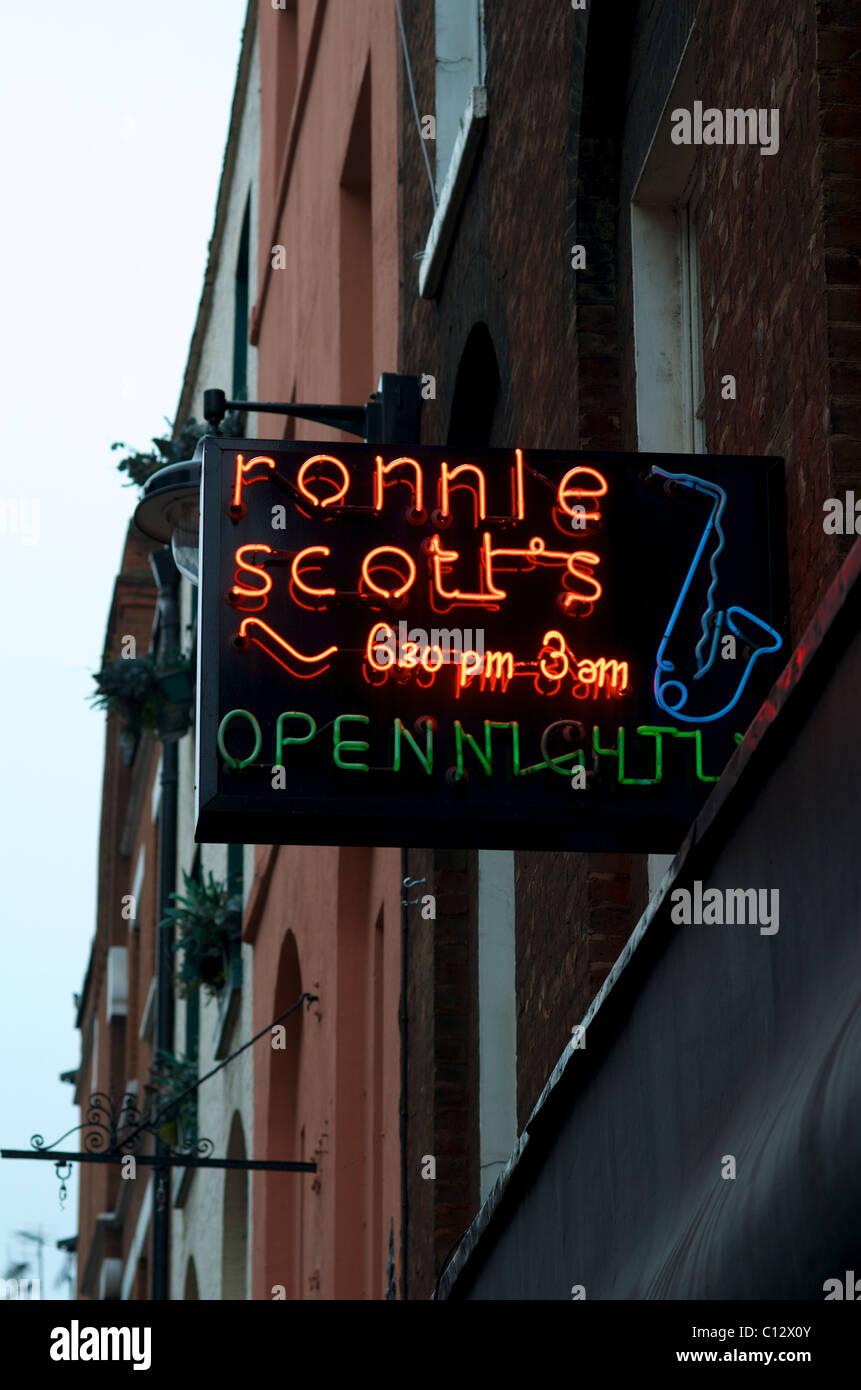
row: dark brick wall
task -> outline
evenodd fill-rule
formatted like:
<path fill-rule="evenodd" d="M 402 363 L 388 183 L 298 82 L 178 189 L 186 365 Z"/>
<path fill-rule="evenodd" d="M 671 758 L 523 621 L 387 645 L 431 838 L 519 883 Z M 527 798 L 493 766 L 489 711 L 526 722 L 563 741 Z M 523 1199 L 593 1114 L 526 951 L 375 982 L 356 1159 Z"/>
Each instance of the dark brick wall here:
<path fill-rule="evenodd" d="M 406 1171 L 408 1204 L 407 1274 L 409 1299 L 429 1298 L 448 1252 L 469 1224 L 479 1204 L 479 1143 L 477 1106 L 477 873 L 475 852 L 464 850 L 415 851 L 407 856 L 409 878 L 425 879 L 404 895 L 418 901 L 408 909 L 408 987 Z M 436 920 L 425 920 L 421 914 L 421 899 L 429 894 L 436 898 Z M 422 1179 L 422 1157 L 432 1155 L 436 1161 L 436 1179 Z"/>
<path fill-rule="evenodd" d="M 586 248 L 587 266 L 566 278 L 573 289 L 577 331 L 579 447 L 615 450 L 636 448 L 635 413 L 623 408 L 624 357 L 631 354 L 629 341 L 620 330 L 618 233 L 620 200 L 620 166 L 629 57 L 627 45 L 617 40 L 633 20 L 636 0 L 623 0 L 619 6 L 597 8 L 590 16 L 582 86 L 578 83 L 581 43 L 575 40 L 574 61 L 578 69 L 572 76 L 572 103 L 569 114 L 569 146 L 579 149 L 576 183 L 569 184 L 569 199 L 573 206 L 577 243 Z M 577 106 L 572 104 L 575 91 L 581 97 Z"/>
<path fill-rule="evenodd" d="M 524 1127 L 549 1074 L 619 954 L 646 899 L 646 859 L 642 856 L 547 853 L 517 853 L 515 865 L 517 1034 L 518 1062 L 518 1131 Z"/>
<path fill-rule="evenodd" d="M 500 445 L 522 440 L 534 447 L 619 447 L 624 424 L 620 405 L 615 317 L 617 178 L 606 179 L 602 138 L 604 74 L 593 74 L 595 135 L 585 154 L 573 132 L 582 96 L 586 16 L 533 1 L 487 7 L 488 133 L 461 215 L 455 244 L 436 301 L 418 299 L 416 253 L 423 248 L 433 213 L 408 93 L 402 105 L 401 162 L 402 225 L 400 370 L 436 375 L 439 395 L 423 412 L 424 442 L 446 439 L 456 375 L 468 333 L 478 320 L 488 324 L 499 363 L 501 390 L 490 443 Z M 517 854 L 518 1117 L 522 1127 L 573 1026 L 581 1018 L 643 904 L 644 868 L 619 855 L 613 862 L 586 856 Z M 408 0 L 403 9 L 420 112 L 434 109 L 433 5 Z M 411 1055 L 415 1028 L 428 1029 L 422 979 L 433 978 L 432 946 L 427 940 L 410 958 Z M 588 238 L 592 247 L 589 287 L 578 306 L 577 274 L 571 269 L 571 246 Z M 409 1216 L 410 1242 L 416 1253 L 424 1238 L 430 1193 L 419 1191 Z M 578 164 L 581 180 L 597 191 L 580 225 L 577 208 Z M 582 401 L 578 392 L 578 361 L 588 389 Z M 411 1084 L 410 1114 L 423 1100 Z"/>
<path fill-rule="evenodd" d="M 861 13 L 855 0 L 622 0 L 580 13 L 545 0 L 498 0 L 487 8 L 487 139 L 469 187 L 437 299 L 418 299 L 416 255 L 423 247 L 433 214 L 419 139 L 404 86 L 400 156 L 402 231 L 399 370 L 436 375 L 439 399 L 424 408 L 423 437 L 429 444 L 446 438 L 459 357 L 474 322 L 486 321 L 498 356 L 502 389 L 491 444 L 632 449 L 637 445 L 629 200 L 696 13 L 696 95 L 714 107 L 780 107 L 781 151 L 771 158 L 752 147 L 698 149 L 707 447 L 711 453 L 781 454 L 787 462 L 792 633 L 797 636 L 832 577 L 847 542 L 822 533 L 822 500 L 850 486 L 861 492 L 861 221 L 858 210 L 861 175 L 856 73 L 861 44 Z M 518 1072 L 518 1122 L 523 1125 L 575 1023 L 581 1019 L 646 902 L 646 864 L 642 856 L 516 855 Z M 434 110 L 433 7 L 429 0 L 406 0 L 403 6 L 420 112 Z M 423 1008 L 421 968 L 433 979 L 433 946 L 427 942 L 427 959 L 412 960 L 411 1007 Z M 737 401 L 722 401 L 719 380 L 727 373 L 737 376 Z M 571 270 L 571 246 L 587 245 L 587 272 Z"/>
<path fill-rule="evenodd" d="M 445 438 L 452 392 L 463 345 L 475 321 L 487 321 L 499 358 L 504 395 L 491 442 L 510 441 L 511 430 L 534 446 L 569 447 L 576 431 L 576 399 L 569 378 L 575 361 L 575 325 L 564 304 L 570 256 L 566 255 L 566 184 L 560 173 L 566 162 L 572 40 L 578 18 L 568 7 L 528 1 L 520 4 L 502 3 L 487 7 L 487 78 L 491 101 L 487 141 L 468 194 L 438 300 L 424 301 L 417 296 L 418 261 L 412 257 L 424 248 L 433 208 L 408 92 L 402 105 L 401 160 L 402 236 L 399 371 L 432 372 L 439 380 L 439 399 L 424 410 L 423 432 L 426 443 Z M 434 110 L 434 56 L 433 5 L 427 0 L 409 0 L 402 6 L 420 112 Z M 548 393 L 548 381 L 561 388 Z"/>
<path fill-rule="evenodd" d="M 711 452 L 781 454 L 786 458 L 790 598 L 793 636 L 798 636 L 836 571 L 839 549 L 822 531 L 822 502 L 831 492 L 828 347 L 824 269 L 821 137 L 816 49 L 816 8 L 814 0 L 759 0 L 755 7 L 740 0 L 702 0 L 697 29 L 697 87 L 715 107 L 777 107 L 780 111 L 780 149 L 776 155 L 761 157 L 756 147 L 703 146 L 699 152 L 702 289 L 708 447 Z M 719 379 L 727 372 L 737 377 L 737 401 L 722 400 Z"/>
<path fill-rule="evenodd" d="M 851 488 L 861 495 L 861 119 L 859 115 L 861 48 L 861 9 L 856 0 L 827 0 L 817 5 L 817 58 L 819 85 L 824 214 L 823 236 L 827 298 L 827 326 L 831 397 L 830 415 L 833 496 Z M 850 548 L 853 537 L 832 538 L 841 557 Z"/>

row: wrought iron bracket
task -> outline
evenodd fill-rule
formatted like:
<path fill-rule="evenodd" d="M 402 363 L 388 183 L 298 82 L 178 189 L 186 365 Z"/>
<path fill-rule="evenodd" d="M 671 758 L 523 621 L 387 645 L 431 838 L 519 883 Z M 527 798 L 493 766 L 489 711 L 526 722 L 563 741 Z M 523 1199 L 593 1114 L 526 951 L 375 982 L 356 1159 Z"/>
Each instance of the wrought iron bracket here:
<path fill-rule="evenodd" d="M 363 406 L 350 406 L 272 402 L 230 401 L 221 389 L 204 390 L 204 417 L 217 435 L 225 415 L 230 411 L 278 414 L 322 424 L 355 435 L 369 443 L 377 444 L 413 446 L 418 442 L 421 393 L 419 377 L 384 372 L 380 377 L 378 388 Z"/>
<path fill-rule="evenodd" d="M 67 1195 L 66 1182 L 70 1176 L 72 1162 L 121 1164 L 127 1159 L 152 1167 L 162 1180 L 167 1168 L 201 1168 L 252 1171 L 317 1172 L 317 1164 L 311 1161 L 218 1159 L 211 1156 L 214 1145 L 211 1139 L 190 1135 L 179 1150 L 172 1148 L 165 1138 L 165 1128 L 174 1122 L 182 1103 L 205 1082 L 260 1039 L 273 1027 L 305 1004 L 307 1009 L 319 997 L 304 991 L 297 1001 L 268 1025 L 180 1093 L 158 1104 L 159 1091 L 164 1089 L 164 1077 L 159 1077 L 157 1067 L 150 1088 L 156 1095 L 155 1107 L 142 1114 L 134 1094 L 127 1092 L 120 1095 L 95 1092 L 90 1095 L 85 1120 L 71 1128 L 49 1146 L 40 1133 L 31 1137 L 29 1150 L 0 1149 L 0 1159 L 45 1160 L 54 1162 L 60 1184 L 61 1210 Z M 82 1151 L 61 1151 L 56 1148 L 67 1136 L 80 1132 L 84 1134 Z M 157 1141 L 160 1150 L 154 1154 L 141 1154 L 138 1150 L 146 1135 Z"/>
<path fill-rule="evenodd" d="M 111 1153 L 97 1153 L 78 1151 L 43 1151 L 1 1149 L 0 1158 L 9 1159 L 35 1159 L 55 1162 L 58 1167 L 71 1162 L 118 1164 L 131 1157 L 137 1163 L 152 1167 L 228 1169 L 247 1171 L 270 1171 L 317 1172 L 317 1164 L 312 1161 L 293 1161 L 222 1159 L 204 1158 L 173 1152 L 167 1155 L 150 1155 Z"/>

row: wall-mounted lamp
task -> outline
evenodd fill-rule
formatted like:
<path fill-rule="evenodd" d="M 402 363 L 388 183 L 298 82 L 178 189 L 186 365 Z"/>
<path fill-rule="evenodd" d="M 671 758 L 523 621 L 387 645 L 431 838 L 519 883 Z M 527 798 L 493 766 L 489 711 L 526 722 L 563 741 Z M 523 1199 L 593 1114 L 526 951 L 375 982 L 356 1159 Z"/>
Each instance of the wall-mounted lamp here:
<path fill-rule="evenodd" d="M 199 544 L 200 490 L 203 444 L 202 439 L 197 445 L 193 459 L 168 465 L 154 473 L 147 481 L 134 515 L 134 522 L 145 535 L 163 543 L 170 543 L 175 563 L 180 572 L 195 585 L 199 579 Z"/>
<path fill-rule="evenodd" d="M 418 442 L 421 400 L 419 378 L 383 372 L 377 390 L 363 406 L 342 406 L 228 401 L 223 391 L 214 389 L 204 391 L 204 415 L 212 431 L 217 435 L 228 410 L 284 415 L 323 424 L 358 436 L 367 442 L 412 445 Z M 199 582 L 200 557 L 199 552 L 200 492 L 204 442 L 200 439 L 191 460 L 168 465 L 154 473 L 145 484 L 134 517 L 135 524 L 146 535 L 165 544 L 169 541 L 178 570 L 195 585 Z"/>

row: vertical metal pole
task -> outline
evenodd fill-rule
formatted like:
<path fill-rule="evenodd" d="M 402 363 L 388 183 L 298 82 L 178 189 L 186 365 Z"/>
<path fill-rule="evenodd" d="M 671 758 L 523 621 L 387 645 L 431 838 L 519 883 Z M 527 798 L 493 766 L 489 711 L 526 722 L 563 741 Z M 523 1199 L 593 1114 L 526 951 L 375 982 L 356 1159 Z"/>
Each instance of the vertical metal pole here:
<path fill-rule="evenodd" d="M 158 922 L 173 905 L 171 896 L 175 889 L 177 856 L 178 784 L 178 744 L 173 742 L 162 744 L 159 835 Z M 155 1166 L 153 1172 L 152 1243 L 152 1301 L 163 1301 L 169 1299 L 169 1250 L 171 1185 L 169 1169 Z M 173 942 L 171 928 L 157 927 L 156 967 L 155 1032 L 156 1049 L 173 1052 L 174 1028 Z M 179 650 L 179 574 L 168 549 L 153 557 L 153 568 L 159 588 L 160 624 L 160 655 L 166 655 Z M 156 1139 L 156 1155 L 167 1152 L 167 1145 Z"/>

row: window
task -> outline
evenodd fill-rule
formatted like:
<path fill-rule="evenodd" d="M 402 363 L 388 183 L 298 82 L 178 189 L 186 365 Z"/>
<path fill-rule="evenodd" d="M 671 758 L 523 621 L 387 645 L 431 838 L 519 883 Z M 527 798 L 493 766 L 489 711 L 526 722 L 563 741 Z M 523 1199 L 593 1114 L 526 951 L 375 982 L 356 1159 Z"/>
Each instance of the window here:
<path fill-rule="evenodd" d="M 244 845 L 231 844 L 227 848 L 227 873 L 228 885 L 232 891 L 242 896 L 244 889 Z"/>
<path fill-rule="evenodd" d="M 274 135 L 272 142 L 271 183 L 275 187 L 281 168 L 297 86 L 298 48 L 298 16 L 296 0 L 282 0 L 277 6 L 272 6 L 274 13 L 267 17 L 267 24 L 276 26 L 274 47 L 265 38 L 261 46 L 261 67 L 265 76 L 261 86 L 262 101 L 266 104 L 265 116 L 269 116 L 269 102 L 273 103 Z M 262 132 L 264 138 L 268 137 L 268 120 Z M 274 76 L 270 71 L 273 60 L 275 64 Z"/>
<path fill-rule="evenodd" d="M 631 205 L 631 223 L 638 444 L 642 452 L 699 453 L 706 452 L 705 401 L 699 236 L 697 219 L 695 147 L 674 145 L 670 138 L 671 112 L 678 107 L 691 108 L 695 97 L 693 47 L 690 36 L 637 183 Z M 655 894 L 672 861 L 672 855 L 648 855 L 648 884 L 650 897 Z"/>
<path fill-rule="evenodd" d="M 485 446 L 490 444 L 500 388 L 500 377 L 497 357 L 489 330 L 484 322 L 478 322 L 471 330 L 462 355 L 456 380 L 447 442 L 461 446 Z"/>
<path fill-rule="evenodd" d="M 234 300 L 234 335 L 232 389 L 234 400 L 248 400 L 248 335 L 250 252 L 250 193 L 245 206 L 236 264 Z"/>
<path fill-rule="evenodd" d="M 705 400 L 699 235 L 696 200 L 689 193 L 677 209 L 681 250 L 680 258 L 683 300 L 682 305 L 682 346 L 686 395 L 685 412 L 693 452 L 702 453 L 706 452 L 705 425 Z"/>
<path fill-rule="evenodd" d="M 229 941 L 226 977 L 219 1002 L 214 1042 L 214 1053 L 217 1059 L 227 1055 L 230 1035 L 239 1013 L 239 995 L 242 985 L 242 946 L 240 938 Z M 231 892 L 237 893 L 244 904 L 244 845 L 227 845 L 227 883 Z"/>
<path fill-rule="evenodd" d="M 249 1173 L 241 1169 L 228 1169 L 225 1175 L 222 1214 L 222 1276 L 221 1299 L 226 1300 L 245 1300 L 248 1296 L 248 1247 Z M 241 1116 L 235 1111 L 232 1120 L 227 1149 L 227 1159 L 245 1161 L 247 1152 Z"/>
<path fill-rule="evenodd" d="M 435 0 L 435 37 L 436 53 L 435 76 L 435 215 L 420 262 L 419 293 L 424 297 L 433 297 L 439 285 L 459 213 L 479 150 L 486 122 L 487 106 L 485 83 L 486 55 L 484 21 L 484 0 Z"/>
<path fill-rule="evenodd" d="M 339 249 L 341 294 L 340 313 L 340 397 L 344 400 L 364 400 L 374 387 L 373 336 L 373 251 L 371 66 L 367 61 L 354 112 L 340 181 L 339 200 Z"/>
<path fill-rule="evenodd" d="M 669 138 L 671 110 L 693 105 L 693 46 L 689 43 L 657 128 L 632 199 L 631 217 L 638 436 L 640 450 L 688 453 L 706 452 L 699 240 L 695 194 L 695 147 L 674 145 Z"/>
<path fill-rule="evenodd" d="M 188 993 L 185 1003 L 185 1036 L 184 1057 L 189 1061 L 197 1062 L 199 1057 L 200 1015 L 200 990 L 199 986 Z M 188 1124 L 188 1137 L 191 1142 L 197 1141 L 198 1133 L 198 1093 L 195 1089 L 190 1099 L 193 1105 L 193 1117 Z"/>
<path fill-rule="evenodd" d="M 484 80 L 483 0 L 436 0 L 435 15 L 436 63 L 435 67 L 436 179 L 438 193 L 446 180 L 459 131 L 467 116 L 474 88 L 482 88 Z"/>
<path fill-rule="evenodd" d="M 140 905 L 143 888 L 146 863 L 146 846 L 142 844 L 139 850 L 131 892 L 131 913 L 129 919 L 129 931 L 138 930 L 140 919 Z"/>

